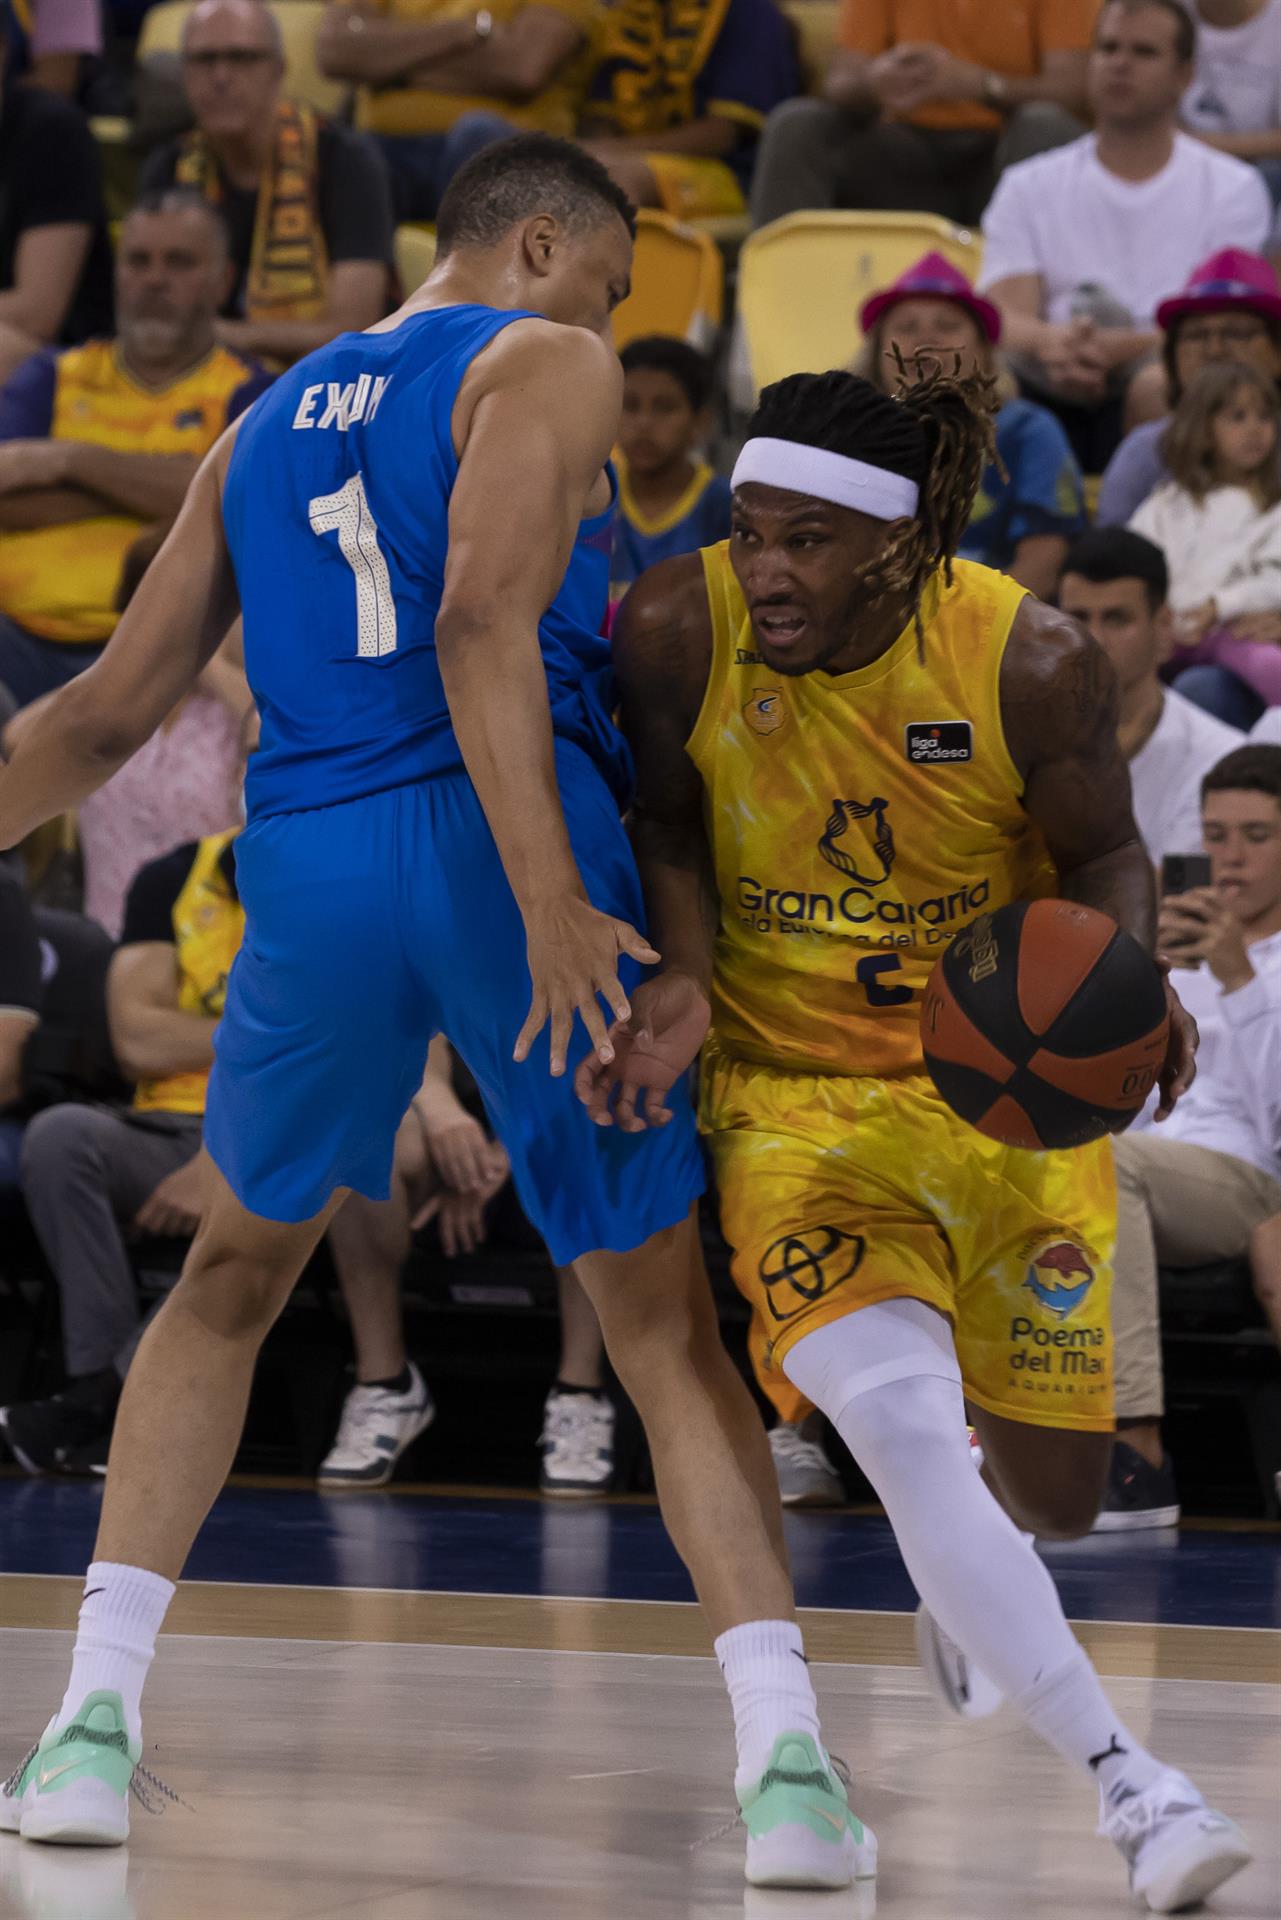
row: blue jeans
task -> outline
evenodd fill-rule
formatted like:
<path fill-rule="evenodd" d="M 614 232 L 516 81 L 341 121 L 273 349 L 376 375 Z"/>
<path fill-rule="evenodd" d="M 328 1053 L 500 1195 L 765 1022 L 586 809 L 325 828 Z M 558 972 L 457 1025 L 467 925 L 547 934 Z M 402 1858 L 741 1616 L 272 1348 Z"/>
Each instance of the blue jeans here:
<path fill-rule="evenodd" d="M 21 1154 L 25 1123 L 7 1116 L 0 1116 L 0 1196 L 21 1188 Z"/>
<path fill-rule="evenodd" d="M 95 661 L 103 650 L 99 645 L 53 641 L 38 637 L 0 613 L 0 684 L 11 693 L 18 709 L 24 707 L 45 694 L 67 683 Z"/>
<path fill-rule="evenodd" d="M 1264 710 L 1264 701 L 1252 688 L 1227 668 L 1213 664 L 1201 664 L 1188 667 L 1176 675 L 1171 683 L 1174 689 L 1210 714 L 1243 732 L 1249 732 Z"/>
<path fill-rule="evenodd" d="M 391 177 L 394 213 L 397 221 L 434 221 L 442 196 L 456 172 L 476 154 L 500 140 L 511 137 L 519 130 L 499 115 L 480 111 L 463 115 L 447 132 L 416 135 L 377 135 Z"/>

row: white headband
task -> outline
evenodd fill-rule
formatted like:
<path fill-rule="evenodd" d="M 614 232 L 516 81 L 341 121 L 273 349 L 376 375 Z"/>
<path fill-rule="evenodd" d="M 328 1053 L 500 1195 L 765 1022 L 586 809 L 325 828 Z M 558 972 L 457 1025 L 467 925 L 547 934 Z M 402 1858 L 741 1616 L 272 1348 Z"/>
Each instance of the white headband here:
<path fill-rule="evenodd" d="M 792 441 L 760 436 L 746 441 L 731 475 L 733 489 L 751 481 L 816 498 L 886 521 L 915 516 L 919 502 L 919 487 L 911 479 L 857 459 Z"/>

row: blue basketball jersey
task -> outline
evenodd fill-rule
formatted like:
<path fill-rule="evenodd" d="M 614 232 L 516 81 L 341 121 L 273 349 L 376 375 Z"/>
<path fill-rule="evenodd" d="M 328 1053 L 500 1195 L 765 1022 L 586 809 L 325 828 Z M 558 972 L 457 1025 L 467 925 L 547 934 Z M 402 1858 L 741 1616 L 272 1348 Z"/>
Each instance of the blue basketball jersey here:
<path fill-rule="evenodd" d="M 252 408 L 238 433 L 224 487 L 223 516 L 243 612 L 246 670 L 262 719 L 261 745 L 250 761 L 246 790 L 248 818 L 337 804 L 462 769 L 433 642 L 447 555 L 449 498 L 458 471 L 450 424 L 460 383 L 476 354 L 503 328 L 528 315 L 473 305 L 426 311 L 381 334 L 344 334 L 285 373 Z M 613 507 L 581 525 L 563 582 L 539 629 L 555 732 L 588 751 L 622 805 L 631 773 L 626 746 L 611 720 L 612 688 L 608 642 L 600 635 L 607 602 Z"/>

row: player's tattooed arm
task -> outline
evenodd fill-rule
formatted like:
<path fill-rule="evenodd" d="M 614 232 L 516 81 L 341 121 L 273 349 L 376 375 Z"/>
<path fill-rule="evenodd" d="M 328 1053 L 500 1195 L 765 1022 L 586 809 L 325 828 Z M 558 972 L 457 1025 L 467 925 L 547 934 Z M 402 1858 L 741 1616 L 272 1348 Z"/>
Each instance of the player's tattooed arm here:
<path fill-rule="evenodd" d="M 664 957 L 664 970 L 689 973 L 708 991 L 719 910 L 704 819 L 702 778 L 684 749 L 704 698 L 711 655 L 711 625 L 701 558 L 695 553 L 652 568 L 632 589 L 620 609 L 613 635 L 614 665 L 620 688 L 622 725 L 636 764 L 636 797 L 630 830 L 645 893 L 651 938 Z"/>
<path fill-rule="evenodd" d="M 1041 829 L 1059 872 L 1061 895 L 1107 914 L 1153 953 L 1156 939 L 1156 899 L 1153 867 L 1134 822 L 1128 769 L 1117 739 L 1118 695 L 1114 674 L 1100 648 L 1076 622 L 1030 598 L 1021 604 L 1002 666 L 1001 705 L 1007 745 L 1024 781 L 1024 807 Z M 1194 1079 L 1197 1029 L 1166 979 L 1165 986 L 1171 1034 L 1161 1078 L 1157 1120 L 1165 1118 Z"/>
<path fill-rule="evenodd" d="M 709 1025 L 713 952 L 719 917 L 710 850 L 703 822 L 701 777 L 684 749 L 704 697 L 711 654 L 711 629 L 701 560 L 696 553 L 655 567 L 633 588 L 619 613 L 613 636 L 615 666 L 621 690 L 623 728 L 633 749 L 638 785 L 631 833 L 645 895 L 650 933 L 662 956 L 662 970 L 635 989 L 630 1019 L 610 1029 L 617 1055 L 607 1066 L 589 1057 L 578 1070 L 574 1087 L 595 1123 L 634 1132 L 669 1123 L 674 1110 L 666 1100 L 699 1053 Z"/>
<path fill-rule="evenodd" d="M 1042 832 L 1057 867 L 1063 896 L 1106 912 L 1151 952 L 1155 944 L 1156 904 L 1153 870 L 1133 817 L 1129 773 L 1117 739 L 1117 687 L 1111 666 L 1095 642 L 1070 618 L 1029 597 L 1018 611 L 1002 668 L 1001 705 L 1008 748 L 1024 780 L 1024 806 Z"/>

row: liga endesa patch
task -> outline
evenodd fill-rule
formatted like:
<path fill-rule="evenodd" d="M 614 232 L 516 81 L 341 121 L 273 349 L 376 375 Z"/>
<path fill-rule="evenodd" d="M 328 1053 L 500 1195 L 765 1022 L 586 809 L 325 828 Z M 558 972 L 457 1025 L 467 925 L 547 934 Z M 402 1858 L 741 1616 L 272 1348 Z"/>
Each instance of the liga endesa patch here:
<path fill-rule="evenodd" d="M 949 763 L 970 762 L 973 757 L 972 725 L 969 721 L 909 722 L 905 729 L 905 754 L 912 763 Z"/>

